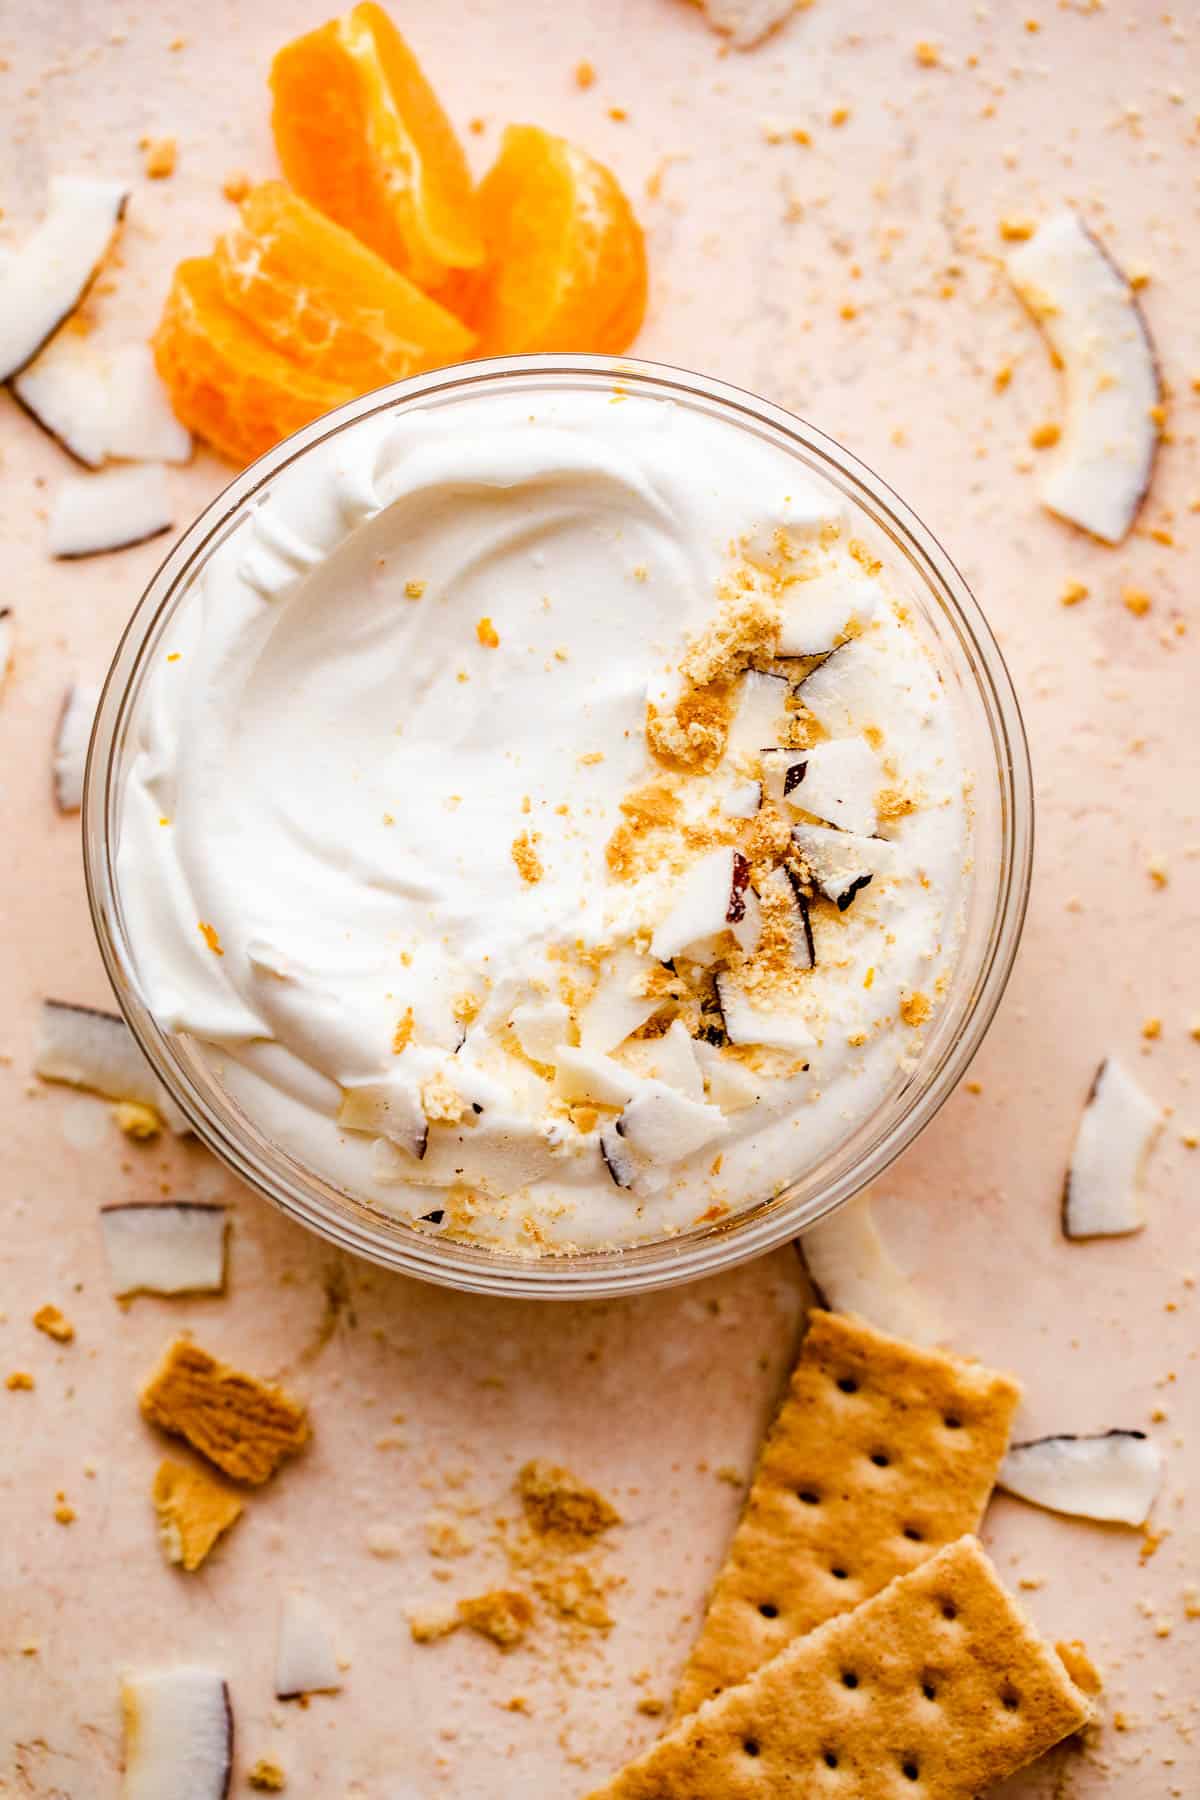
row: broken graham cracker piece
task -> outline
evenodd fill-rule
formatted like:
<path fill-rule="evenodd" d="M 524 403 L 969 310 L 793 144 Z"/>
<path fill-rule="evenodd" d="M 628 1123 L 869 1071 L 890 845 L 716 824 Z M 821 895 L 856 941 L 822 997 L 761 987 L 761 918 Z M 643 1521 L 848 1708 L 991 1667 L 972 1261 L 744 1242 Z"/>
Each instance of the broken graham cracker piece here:
<path fill-rule="evenodd" d="M 507 1651 L 521 1643 L 533 1622 L 534 1610 L 529 1598 L 519 1590 L 496 1589 L 478 1596 L 460 1599 L 457 1604 L 458 1614 L 463 1624 Z"/>
<path fill-rule="evenodd" d="M 922 1800 L 971 1800 L 1090 1721 L 1091 1707 L 1003 1587 L 977 1541 L 968 1535 L 951 1544 L 870 1599 L 789 1645 L 740 1686 L 729 1689 L 676 1727 L 588 1800 L 774 1800 L 793 1795 L 841 1795 L 850 1800 L 888 1800 L 910 1793 Z"/>
<path fill-rule="evenodd" d="M 620 1515 L 598 1492 L 581 1481 L 569 1471 L 544 1459 L 535 1459 L 526 1463 L 518 1473 L 517 1488 L 529 1525 L 541 1535 L 554 1538 L 564 1547 L 577 1547 L 622 1521 Z"/>
<path fill-rule="evenodd" d="M 1020 1388 L 1013 1378 L 888 1336 L 854 1317 L 815 1311 L 784 1401 L 766 1439 L 749 1496 L 678 1689 L 674 1716 L 683 1718 L 703 1701 L 744 1679 L 794 1638 L 851 1609 L 980 1523 L 1006 1449 Z"/>
<path fill-rule="evenodd" d="M 234 1523 L 244 1510 L 242 1500 L 224 1485 L 202 1471 L 193 1469 L 168 1458 L 163 1460 L 155 1474 L 152 1495 L 158 1519 L 159 1537 L 166 1559 L 190 1573 L 198 1568 L 207 1556 L 220 1535 Z"/>
<path fill-rule="evenodd" d="M 180 1337 L 172 1343 L 141 1389 L 140 1408 L 147 1421 L 184 1439 L 232 1478 L 256 1485 L 265 1482 L 287 1456 L 297 1453 L 307 1441 L 310 1432 L 305 1408 L 279 1388 L 225 1365 L 194 1343 Z"/>

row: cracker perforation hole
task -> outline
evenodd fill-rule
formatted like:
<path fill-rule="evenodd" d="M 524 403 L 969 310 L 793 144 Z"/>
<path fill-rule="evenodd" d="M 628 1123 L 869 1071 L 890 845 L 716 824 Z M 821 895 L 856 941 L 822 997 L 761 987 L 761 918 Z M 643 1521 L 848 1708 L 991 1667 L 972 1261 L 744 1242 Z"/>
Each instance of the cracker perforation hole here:
<path fill-rule="evenodd" d="M 1001 1700 L 1004 1708 L 1009 1711 L 1015 1711 L 1019 1708 L 1020 1702 L 1018 1694 L 1012 1688 L 1002 1691 Z"/>
<path fill-rule="evenodd" d="M 920 1771 L 919 1766 L 914 1759 L 910 1758 L 902 1763 L 902 1774 L 911 1782 L 915 1782 L 919 1779 Z"/>
<path fill-rule="evenodd" d="M 858 1687 L 859 1683 L 859 1679 L 856 1673 L 851 1670 L 847 1670 L 842 1673 L 841 1679 L 844 1686 L 850 1689 L 854 1689 Z"/>
<path fill-rule="evenodd" d="M 840 1391 L 846 1394 L 853 1394 L 858 1392 L 859 1388 L 859 1383 L 853 1376 L 844 1376 L 838 1379 L 837 1384 Z"/>
<path fill-rule="evenodd" d="M 748 1738 L 743 1741 L 743 1751 L 749 1757 L 756 1758 L 760 1755 L 761 1747 L 758 1741 L 752 1738 Z"/>
<path fill-rule="evenodd" d="M 924 1542 L 924 1532 L 917 1527 L 912 1525 L 906 1525 L 903 1529 L 903 1534 L 905 1538 L 913 1542 Z"/>
<path fill-rule="evenodd" d="M 942 1616 L 945 1620 L 950 1621 L 957 1619 L 959 1611 L 957 1604 L 952 1598 L 944 1596 L 939 1603 Z"/>
<path fill-rule="evenodd" d="M 830 1750 L 826 1750 L 823 1755 L 823 1759 L 826 1766 L 831 1769 L 836 1769 L 839 1765 L 839 1759 L 835 1751 Z"/>
<path fill-rule="evenodd" d="M 777 1618 L 779 1609 L 774 1603 L 768 1602 L 761 1602 L 758 1608 L 760 1615 L 767 1619 L 773 1619 Z"/>
<path fill-rule="evenodd" d="M 830 1571 L 833 1577 L 838 1580 L 844 1580 L 848 1579 L 848 1572 L 844 1567 L 838 1566 L 833 1566 Z"/>
<path fill-rule="evenodd" d="M 815 1489 L 809 1488 L 799 1490 L 798 1497 L 800 1501 L 807 1505 L 816 1505 L 820 1503 L 821 1496 Z"/>
<path fill-rule="evenodd" d="M 937 1699 L 938 1689 L 933 1677 L 927 1675 L 923 1680 L 921 1685 L 923 1695 L 927 1701 L 933 1702 Z"/>
<path fill-rule="evenodd" d="M 885 1468 L 889 1466 L 891 1462 L 891 1457 L 886 1451 L 880 1450 L 876 1450 L 871 1453 L 870 1460 L 876 1467 Z"/>
<path fill-rule="evenodd" d="M 943 1422 L 946 1429 L 951 1430 L 958 1430 L 963 1428 L 963 1420 L 956 1414 L 947 1414 L 944 1418 Z"/>

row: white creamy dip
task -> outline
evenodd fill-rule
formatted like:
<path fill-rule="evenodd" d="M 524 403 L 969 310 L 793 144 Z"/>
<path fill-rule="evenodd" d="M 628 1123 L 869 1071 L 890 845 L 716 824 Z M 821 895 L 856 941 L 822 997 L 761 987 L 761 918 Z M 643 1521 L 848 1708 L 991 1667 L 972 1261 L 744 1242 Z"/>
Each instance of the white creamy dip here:
<path fill-rule="evenodd" d="M 118 874 L 143 997 L 165 1028 L 192 1036 L 222 1084 L 264 1135 L 322 1178 L 426 1229 L 531 1252 L 618 1245 L 677 1231 L 764 1198 L 812 1165 L 869 1114 L 914 1057 L 955 955 L 971 830 L 952 706 L 890 569 L 871 563 L 838 503 L 777 447 L 685 406 L 594 391 L 492 393 L 346 430 L 278 477 L 252 517 L 214 553 L 172 623 L 142 696 L 120 815 Z M 742 648 L 747 609 L 777 621 L 776 646 Z M 789 931 L 798 966 L 779 961 Z"/>

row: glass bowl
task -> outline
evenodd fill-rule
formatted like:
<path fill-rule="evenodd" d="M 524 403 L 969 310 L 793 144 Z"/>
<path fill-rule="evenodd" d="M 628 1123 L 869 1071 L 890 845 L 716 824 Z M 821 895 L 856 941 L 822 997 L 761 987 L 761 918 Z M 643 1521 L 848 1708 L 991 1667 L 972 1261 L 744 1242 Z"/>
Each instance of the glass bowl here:
<path fill-rule="evenodd" d="M 998 646 L 964 579 L 934 537 L 887 485 L 825 434 L 767 401 L 698 374 L 628 359 L 546 355 L 480 361 L 409 379 L 343 406 L 282 443 L 235 479 L 180 539 L 153 578 L 122 637 L 102 692 L 87 764 L 83 816 L 86 883 L 96 934 L 120 1007 L 149 1061 L 201 1140 L 238 1176 L 297 1220 L 343 1248 L 404 1273 L 472 1292 L 562 1299 L 635 1293 L 693 1279 L 764 1252 L 799 1233 L 878 1177 L 935 1115 L 974 1057 L 1005 988 L 1022 930 L 1032 861 L 1033 801 L 1028 750 L 1016 697 Z M 709 1225 L 621 1249 L 529 1257 L 431 1236 L 330 1183 L 266 1137 L 227 1095 L 194 1045 L 162 1028 L 141 996 L 137 944 L 130 941 L 116 869 L 118 801 L 146 676 L 165 631 L 213 551 L 241 527 L 280 473 L 330 438 L 383 415 L 449 407 L 457 400 L 519 385 L 523 395 L 616 383 L 628 391 L 715 416 L 779 448 L 843 498 L 858 535 L 882 548 L 955 703 L 966 767 L 973 772 L 973 840 L 960 945 L 952 979 L 915 1065 L 899 1072 L 872 1114 L 777 1193 Z"/>

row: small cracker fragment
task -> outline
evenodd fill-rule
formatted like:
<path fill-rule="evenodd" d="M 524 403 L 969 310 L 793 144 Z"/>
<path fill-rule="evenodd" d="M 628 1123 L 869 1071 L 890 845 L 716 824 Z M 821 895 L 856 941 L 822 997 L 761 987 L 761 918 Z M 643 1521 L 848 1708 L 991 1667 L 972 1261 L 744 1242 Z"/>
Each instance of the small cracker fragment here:
<path fill-rule="evenodd" d="M 151 1423 L 184 1439 L 232 1478 L 256 1485 L 266 1481 L 285 1458 L 298 1452 L 310 1437 L 306 1408 L 279 1388 L 225 1365 L 194 1343 L 182 1338 L 174 1340 L 143 1386 L 139 1398 L 142 1414 Z"/>
<path fill-rule="evenodd" d="M 755 1478 L 676 1697 L 676 1718 L 745 1678 L 792 1639 L 857 1606 L 945 1545 L 978 1527 L 1004 1456 L 1021 1387 L 1011 1377 L 886 1335 L 852 1316 L 815 1311 L 784 1401 L 765 1442 Z"/>
<path fill-rule="evenodd" d="M 32 1321 L 36 1328 L 57 1342 L 65 1344 L 71 1342 L 75 1336 L 75 1328 L 57 1306 L 48 1303 L 39 1308 L 32 1316 Z"/>
<path fill-rule="evenodd" d="M 201 1565 L 222 1533 L 234 1523 L 244 1510 L 242 1500 L 224 1485 L 205 1473 L 167 1458 L 162 1461 L 155 1475 L 152 1496 L 157 1515 L 160 1544 L 167 1561 L 191 1573 Z"/>
<path fill-rule="evenodd" d="M 505 1651 L 515 1648 L 524 1638 L 534 1619 L 533 1606 L 527 1596 L 519 1590 L 496 1589 L 478 1596 L 458 1600 L 457 1609 L 461 1621 L 469 1628 L 484 1636 Z"/>
<path fill-rule="evenodd" d="M 539 1535 L 556 1537 L 562 1546 L 578 1545 L 621 1523 L 620 1515 L 597 1491 L 581 1481 L 568 1470 L 545 1459 L 532 1459 L 520 1469 L 517 1480 L 518 1492 L 529 1524 Z"/>
<path fill-rule="evenodd" d="M 592 1629 L 604 1631 L 611 1629 L 613 1622 L 603 1590 L 590 1570 L 582 1564 L 572 1564 L 535 1579 L 534 1585 L 538 1594 L 560 1619 Z"/>
<path fill-rule="evenodd" d="M 1085 1694 L 1094 1698 L 1100 1694 L 1103 1686 L 1102 1678 L 1081 1640 L 1056 1641 L 1055 1649 L 1072 1682 Z"/>
<path fill-rule="evenodd" d="M 136 1142 L 148 1142 L 158 1137 L 163 1129 L 163 1123 L 155 1108 L 140 1102 L 122 1101 L 116 1103 L 112 1109 L 115 1121 L 122 1132 Z"/>
<path fill-rule="evenodd" d="M 266 1759 L 259 1759 L 250 1770 L 247 1777 L 249 1786 L 256 1791 L 283 1792 L 286 1787 L 286 1775 L 279 1765 Z"/>
<path fill-rule="evenodd" d="M 771 1795 L 917 1796 L 917 1800 L 971 1800 L 1090 1721 L 1091 1706 L 1001 1585 L 977 1541 L 964 1536 L 860 1606 L 788 1646 L 742 1685 L 729 1690 L 677 1726 L 588 1800 L 764 1800 Z"/>
<path fill-rule="evenodd" d="M 409 1613 L 410 1632 L 414 1643 L 426 1643 L 436 1641 L 455 1632 L 464 1621 L 457 1611 L 429 1611 Z"/>
<path fill-rule="evenodd" d="M 33 1391 L 35 1387 L 35 1381 L 33 1376 L 29 1371 L 15 1370 L 8 1374 L 5 1380 L 5 1387 L 10 1391 Z"/>
<path fill-rule="evenodd" d="M 142 139 L 144 174 L 150 179 L 166 179 L 174 173 L 177 162 L 177 143 L 174 137 L 167 136 L 155 139 Z"/>

